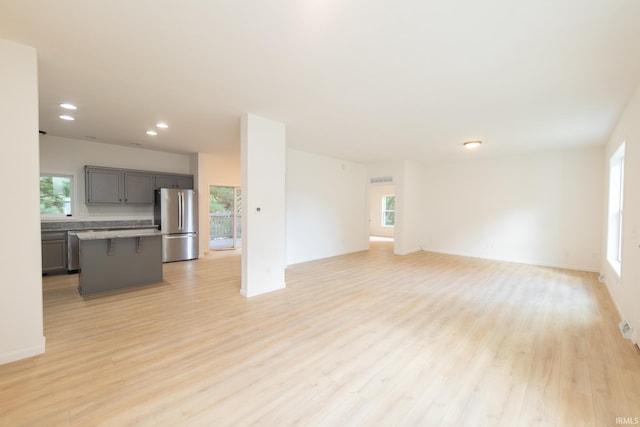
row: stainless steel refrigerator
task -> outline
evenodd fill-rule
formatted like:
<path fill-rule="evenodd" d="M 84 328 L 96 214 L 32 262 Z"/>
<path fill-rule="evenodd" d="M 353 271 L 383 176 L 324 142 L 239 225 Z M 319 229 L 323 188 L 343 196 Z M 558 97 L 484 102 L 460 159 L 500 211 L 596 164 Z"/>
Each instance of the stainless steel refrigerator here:
<path fill-rule="evenodd" d="M 198 240 L 198 219 L 197 215 L 198 209 L 197 194 L 196 190 L 163 188 L 155 191 L 154 222 L 163 233 L 162 240 L 163 262 L 171 262 L 198 258 L 199 249 Z"/>

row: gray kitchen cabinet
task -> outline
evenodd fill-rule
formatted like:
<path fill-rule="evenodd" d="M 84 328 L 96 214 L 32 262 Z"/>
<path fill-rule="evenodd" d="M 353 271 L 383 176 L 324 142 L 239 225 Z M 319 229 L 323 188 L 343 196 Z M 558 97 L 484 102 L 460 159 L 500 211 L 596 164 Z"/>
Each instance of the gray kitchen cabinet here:
<path fill-rule="evenodd" d="M 156 174 L 154 177 L 154 183 L 155 189 L 166 188 L 175 188 L 175 176 L 171 174 Z"/>
<path fill-rule="evenodd" d="M 193 189 L 193 175 L 169 174 L 155 174 L 155 189 L 167 188 Z"/>
<path fill-rule="evenodd" d="M 154 204 L 154 177 L 152 174 L 141 172 L 124 172 L 124 204 Z"/>
<path fill-rule="evenodd" d="M 86 204 L 118 204 L 122 203 L 123 180 L 123 174 L 121 170 L 104 168 L 85 167 L 85 184 Z"/>
<path fill-rule="evenodd" d="M 67 271 L 67 232 L 47 232 L 41 234 L 42 262 L 42 274 L 62 273 Z"/>
<path fill-rule="evenodd" d="M 193 175 L 176 175 L 176 188 L 183 189 L 194 189 Z"/>
<path fill-rule="evenodd" d="M 154 202 L 154 174 L 149 172 L 119 169 L 90 166 L 85 166 L 85 184 L 86 204 L 91 205 L 105 205 L 120 204 L 143 205 L 152 205 Z"/>
<path fill-rule="evenodd" d="M 85 201 L 87 205 L 154 205 L 154 189 L 168 188 L 193 189 L 194 183 L 193 175 L 176 174 L 151 171 L 121 169 L 86 165 L 85 170 Z"/>
<path fill-rule="evenodd" d="M 163 279 L 162 252 L 162 232 L 150 230 L 131 230 L 129 231 L 110 231 L 78 234 L 80 247 L 79 254 L 81 267 L 79 271 L 79 290 L 82 295 L 87 295 L 151 283 L 160 283 Z"/>

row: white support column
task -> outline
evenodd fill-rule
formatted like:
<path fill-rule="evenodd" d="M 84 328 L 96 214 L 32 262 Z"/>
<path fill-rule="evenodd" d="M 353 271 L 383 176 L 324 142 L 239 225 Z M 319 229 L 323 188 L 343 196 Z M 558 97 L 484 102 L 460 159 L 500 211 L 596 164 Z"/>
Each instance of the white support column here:
<path fill-rule="evenodd" d="M 285 288 L 285 178 L 286 156 L 285 129 L 284 124 L 250 114 L 242 116 L 241 125 L 242 214 L 243 239 L 242 248 L 242 277 L 241 294 L 250 297 Z"/>
<path fill-rule="evenodd" d="M 43 335 L 43 321 L 39 200 L 38 92 L 37 79 L 37 57 L 35 49 L 0 39 L 0 114 L 2 121 L 0 128 L 0 138 L 5 154 L 0 161 L 0 178 L 5 184 L 3 191 L 3 208 L 0 212 L 0 222 L 5 225 L 3 232 L 4 245 L 0 248 L 0 364 L 6 363 L 43 353 L 45 349 L 45 339 Z"/>

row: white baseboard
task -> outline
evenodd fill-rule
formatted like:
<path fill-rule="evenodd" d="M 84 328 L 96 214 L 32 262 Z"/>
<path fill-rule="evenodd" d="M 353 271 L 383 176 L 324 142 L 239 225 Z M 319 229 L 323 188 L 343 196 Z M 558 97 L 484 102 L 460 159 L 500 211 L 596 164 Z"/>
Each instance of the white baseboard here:
<path fill-rule="evenodd" d="M 394 254 L 397 255 L 402 256 L 418 252 L 422 251 L 423 250 L 419 247 L 414 247 L 416 248 L 396 252 L 394 246 Z"/>
<path fill-rule="evenodd" d="M 255 296 L 262 295 L 268 293 L 286 288 L 286 283 L 282 283 L 280 286 L 272 288 L 257 290 L 259 291 L 247 292 L 245 288 L 241 288 L 240 292 L 243 297 L 250 298 Z"/>
<path fill-rule="evenodd" d="M 546 261 L 531 259 L 483 256 L 473 253 L 456 252 L 448 251 L 443 251 L 434 249 L 430 249 L 426 246 L 422 246 L 422 251 L 444 254 L 466 257 L 482 259 L 505 262 L 516 263 L 537 266 L 581 271 L 597 273 L 599 272 L 599 267 L 593 267 L 559 263 L 555 263 Z"/>
<path fill-rule="evenodd" d="M 40 339 L 40 342 L 31 346 L 7 352 L 0 354 L 0 365 L 9 363 L 23 359 L 39 355 L 45 353 L 45 344 L 46 340 L 44 336 Z"/>

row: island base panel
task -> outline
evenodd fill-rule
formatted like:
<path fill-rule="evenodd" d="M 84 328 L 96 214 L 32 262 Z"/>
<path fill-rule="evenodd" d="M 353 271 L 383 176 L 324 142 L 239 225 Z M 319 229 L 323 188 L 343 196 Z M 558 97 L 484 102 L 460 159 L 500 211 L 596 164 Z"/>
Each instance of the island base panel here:
<path fill-rule="evenodd" d="M 80 241 L 80 254 L 79 291 L 81 295 L 88 295 L 145 284 L 157 283 L 163 281 L 162 268 L 162 243 L 161 236 L 145 236 L 126 238 L 86 240 Z"/>

